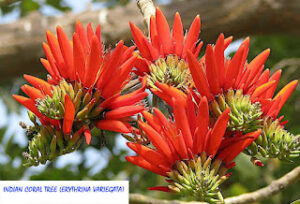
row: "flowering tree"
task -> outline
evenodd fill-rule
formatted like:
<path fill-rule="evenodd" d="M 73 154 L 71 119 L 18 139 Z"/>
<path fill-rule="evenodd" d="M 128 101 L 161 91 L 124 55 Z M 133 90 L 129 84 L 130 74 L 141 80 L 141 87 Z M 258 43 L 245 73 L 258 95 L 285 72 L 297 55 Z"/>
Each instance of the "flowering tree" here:
<path fill-rule="evenodd" d="M 269 186 L 254 193 L 223 200 L 221 184 L 231 176 L 230 169 L 239 164 L 233 161 L 240 153 L 250 155 L 253 165 L 264 166 L 260 158 L 273 158 L 290 162 L 299 157 L 300 151 L 299 138 L 286 130 L 284 126 L 288 121 L 283 121 L 283 116 L 278 116 L 281 109 L 298 84 L 297 80 L 292 81 L 274 95 L 281 75 L 281 69 L 271 75 L 269 70 L 263 68 L 271 50 L 265 50 L 248 63 L 247 58 L 249 50 L 249 37 L 244 40 L 232 58 L 224 57 L 224 52 L 231 42 L 233 37 L 225 38 L 223 34 L 219 35 L 215 45 L 208 44 L 202 57 L 200 53 L 203 43 L 198 41 L 201 24 L 200 16 L 196 16 L 186 34 L 183 29 L 183 24 L 179 13 L 175 14 L 172 30 L 160 8 L 155 9 L 152 2 L 140 0 L 138 4 L 149 28 L 149 37 L 146 37 L 140 29 L 131 22 L 130 26 L 135 45 L 127 48 L 121 40 L 113 49 L 103 49 L 100 25 L 94 31 L 90 23 L 86 29 L 77 21 L 71 42 L 61 27 L 57 26 L 57 37 L 47 30 L 47 43 L 42 44 L 47 58 L 40 61 L 49 73 L 47 81 L 28 75 L 23 76 L 32 86 L 25 85 L 20 88 L 28 97 L 13 95 L 16 100 L 27 108 L 29 117 L 33 125 L 22 124 L 29 139 L 28 151 L 23 154 L 27 161 L 26 166 L 44 164 L 48 161 L 54 161 L 57 157 L 77 150 L 84 139 L 88 145 L 93 139 L 93 130 L 120 132 L 129 141 L 126 145 L 138 155 L 125 157 L 128 162 L 165 177 L 167 185 L 147 188 L 148 189 L 180 194 L 180 198 L 213 203 L 243 203 L 263 199 L 289 185 L 300 177 L 299 167 Z M 131 195 L 132 202 L 147 202 L 147 198 Z M 146 88 L 153 99 L 147 104 L 145 99 L 148 95 Z M 157 200 L 152 202 L 165 202 Z M 131 117 L 138 114 L 137 118 Z"/>

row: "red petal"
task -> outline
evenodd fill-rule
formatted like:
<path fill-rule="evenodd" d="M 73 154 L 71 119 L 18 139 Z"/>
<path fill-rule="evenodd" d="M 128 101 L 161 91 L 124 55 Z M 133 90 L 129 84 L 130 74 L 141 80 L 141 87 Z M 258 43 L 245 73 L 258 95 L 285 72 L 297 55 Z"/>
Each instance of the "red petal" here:
<path fill-rule="evenodd" d="M 85 59 L 84 50 L 81 43 L 79 36 L 77 33 L 74 33 L 73 36 L 73 61 L 74 59 L 73 65 L 74 63 L 75 76 L 78 77 L 80 82 L 83 82 L 84 80 L 84 76 L 86 71 L 85 68 Z"/>
<path fill-rule="evenodd" d="M 43 48 L 48 61 L 50 63 L 52 71 L 53 71 L 54 75 L 51 77 L 54 77 L 54 79 L 60 79 L 61 77 L 59 70 L 57 68 L 55 61 L 54 56 L 53 56 L 49 46 L 45 43 L 43 43 Z"/>
<path fill-rule="evenodd" d="M 56 62 L 56 66 L 58 67 L 60 73 L 64 78 L 68 78 L 68 72 L 66 67 L 65 64 L 63 57 L 61 53 L 61 51 L 59 47 L 59 44 L 55 36 L 49 31 L 47 31 L 46 34 L 48 43 L 52 53 L 54 57 Z"/>
<path fill-rule="evenodd" d="M 45 81 L 41 79 L 28 75 L 25 74 L 24 77 L 26 81 L 27 81 L 36 88 L 42 91 L 42 93 L 44 93 L 50 96 L 52 96 L 51 87 L 51 85 Z"/>
<path fill-rule="evenodd" d="M 274 94 L 277 87 L 278 83 L 280 79 L 282 70 L 280 70 L 276 71 L 270 78 L 269 81 L 275 80 L 276 81 L 276 85 L 270 89 L 266 92 L 266 98 L 272 98 Z"/>
<path fill-rule="evenodd" d="M 85 140 L 86 138 L 86 142 L 89 146 L 91 139 L 91 131 L 88 129 L 86 129 L 82 132 L 84 132 Z"/>
<path fill-rule="evenodd" d="M 201 16 L 197 15 L 194 20 L 190 27 L 186 37 L 185 40 L 185 42 L 183 50 L 182 58 L 185 58 L 187 54 L 187 51 L 191 49 L 194 44 L 198 41 L 198 38 L 200 31 L 201 26 L 200 17 Z"/>
<path fill-rule="evenodd" d="M 167 176 L 166 173 L 156 166 L 151 164 L 142 158 L 143 157 L 137 156 L 128 156 L 124 158 L 129 162 L 142 168 L 146 169 L 162 176 Z"/>
<path fill-rule="evenodd" d="M 119 120 L 101 120 L 96 122 L 96 127 L 103 130 L 107 130 L 116 132 L 125 133 L 129 133 L 131 132 L 128 128 L 125 122 L 123 122 Z"/>
<path fill-rule="evenodd" d="M 137 153 L 138 155 L 142 157 L 147 161 L 152 164 L 158 166 L 158 165 L 162 165 L 166 166 L 166 167 L 170 165 L 167 158 L 163 155 L 154 150 L 140 144 L 135 143 L 131 143 L 127 142 L 127 146 Z"/>
<path fill-rule="evenodd" d="M 270 49 L 267 49 L 261 53 L 257 56 L 249 63 L 248 68 L 251 72 L 245 84 L 245 88 L 246 87 L 251 84 L 253 80 L 258 73 L 258 71 L 264 64 L 268 57 L 270 53 Z"/>
<path fill-rule="evenodd" d="M 162 138 L 162 135 L 161 135 L 155 131 L 152 127 L 145 123 L 141 121 L 138 121 L 138 126 L 139 124 L 140 129 L 144 131 L 149 139 L 159 152 L 165 155 L 168 159 L 172 160 L 172 154 L 168 145 L 164 138 Z"/>
<path fill-rule="evenodd" d="M 206 96 L 209 99 L 213 98 L 212 97 L 208 84 L 207 79 L 202 68 L 193 54 L 189 51 L 188 51 L 187 55 L 187 59 L 193 80 L 198 91 L 202 96 Z"/>
<path fill-rule="evenodd" d="M 57 26 L 57 34 L 58 40 L 60 47 L 61 52 L 64 59 L 64 61 L 66 65 L 66 70 L 68 74 L 68 77 L 72 80 L 76 79 L 75 78 L 73 66 L 73 53 L 72 46 L 67 36 L 63 30 L 60 26 Z"/>
<path fill-rule="evenodd" d="M 124 106 L 110 111 L 105 114 L 105 118 L 111 120 L 118 119 L 134 115 L 135 114 L 143 111 L 146 108 L 143 106 Z"/>
<path fill-rule="evenodd" d="M 149 93 L 143 92 L 139 93 L 137 93 L 137 94 L 130 97 L 122 98 L 119 97 L 114 100 L 110 103 L 108 107 L 111 109 L 115 109 L 123 106 L 127 106 L 132 105 L 140 101 L 149 95 L 147 94 Z"/>
<path fill-rule="evenodd" d="M 207 154 L 213 156 L 215 155 L 220 145 L 227 127 L 228 122 L 229 118 L 229 114 L 230 110 L 231 109 L 227 108 L 218 119 L 215 124 L 213 128 L 211 133 L 211 137 L 209 138 L 205 149 Z"/>
<path fill-rule="evenodd" d="M 156 10 L 156 23 L 158 34 L 160 40 L 160 44 L 162 45 L 164 52 L 165 55 L 171 54 L 170 53 L 172 45 L 170 29 L 167 21 L 161 10 L 158 7 Z"/>
<path fill-rule="evenodd" d="M 87 62 L 85 76 L 84 84 L 86 87 L 90 87 L 93 86 L 96 80 L 98 73 L 100 69 L 100 66 L 102 62 L 102 56 L 100 55 L 101 53 L 100 51 L 101 47 L 100 43 L 97 37 L 95 36 L 93 36 L 91 44 L 91 49 L 90 54 L 87 59 Z"/>
<path fill-rule="evenodd" d="M 196 122 L 197 120 L 198 133 L 195 135 L 197 136 L 195 141 L 194 142 L 194 152 L 201 153 L 203 152 L 203 149 L 205 141 L 205 137 L 209 128 L 209 113 L 208 102 L 206 98 L 207 97 L 202 97 L 198 108 L 197 117 Z"/>
<path fill-rule="evenodd" d="M 237 141 L 233 144 L 229 145 L 218 154 L 218 157 L 226 163 L 230 163 L 236 156 L 248 146 L 261 134 L 261 129 L 258 130 L 254 132 L 248 133 L 242 136 L 243 137 L 247 139 Z"/>
<path fill-rule="evenodd" d="M 180 15 L 177 11 L 174 18 L 172 37 L 175 43 L 175 52 L 177 56 L 181 56 L 183 49 L 183 45 L 184 37 L 182 21 L 181 20 Z"/>
<path fill-rule="evenodd" d="M 40 99 L 38 98 L 42 99 L 46 97 L 41 93 L 41 91 L 35 88 L 28 85 L 23 85 L 21 88 L 21 90 L 25 93 L 33 100 Z"/>
<path fill-rule="evenodd" d="M 221 90 L 220 91 L 219 80 L 219 74 L 217 69 L 212 46 L 209 44 L 207 47 L 205 56 L 206 70 L 206 74 L 210 88 L 211 92 L 215 95 L 219 94 Z"/>
<path fill-rule="evenodd" d="M 79 20 L 76 21 L 75 30 L 76 32 L 79 36 L 82 46 L 84 50 L 85 55 L 89 54 L 88 53 L 89 48 L 89 44 L 86 33 L 84 28 Z"/>
<path fill-rule="evenodd" d="M 219 85 L 222 86 L 224 82 L 225 78 L 225 74 L 224 59 L 224 37 L 223 33 L 219 35 L 218 39 L 214 48 L 215 64 L 217 69 L 219 80 Z"/>
<path fill-rule="evenodd" d="M 141 30 L 135 26 L 132 22 L 130 22 L 130 26 L 133 37 L 136 45 L 141 55 L 145 58 L 149 60 L 153 60 L 152 59 L 147 47 L 144 44 L 144 39 L 148 40 L 147 39 L 143 34 Z"/>
<path fill-rule="evenodd" d="M 245 49 L 245 46 L 242 44 L 237 51 L 234 56 L 230 63 L 228 68 L 226 72 L 226 76 L 224 84 L 224 89 L 227 90 L 230 88 L 232 88 L 233 84 L 234 84 L 238 77 L 238 75 L 241 71 L 242 68 L 243 70 L 243 66 L 241 66 L 243 62 L 243 57 Z"/>
<path fill-rule="evenodd" d="M 174 103 L 173 108 L 174 115 L 176 126 L 179 131 L 178 133 L 181 132 L 185 141 L 186 147 L 191 149 L 193 146 L 193 142 L 191 132 L 188 121 L 187 114 L 186 116 L 184 101 L 180 100 L 176 100 L 173 98 L 174 99 L 173 102 Z"/>
<path fill-rule="evenodd" d="M 284 104 L 290 96 L 294 90 L 297 86 L 298 84 L 298 80 L 295 80 L 293 81 L 288 84 L 283 88 L 282 88 L 279 92 L 274 98 L 274 100 L 278 99 L 280 96 L 281 100 L 278 108 L 279 111 L 281 109 Z"/>
<path fill-rule="evenodd" d="M 74 119 L 75 113 L 75 108 L 73 102 L 72 102 L 70 97 L 67 93 L 65 96 L 65 104 L 64 106 L 65 110 L 63 124 L 63 130 L 64 134 L 69 135 L 71 133 Z"/>
<path fill-rule="evenodd" d="M 159 186 L 155 187 L 149 187 L 148 190 L 153 190 L 167 192 L 171 192 L 171 190 L 166 186 Z"/>

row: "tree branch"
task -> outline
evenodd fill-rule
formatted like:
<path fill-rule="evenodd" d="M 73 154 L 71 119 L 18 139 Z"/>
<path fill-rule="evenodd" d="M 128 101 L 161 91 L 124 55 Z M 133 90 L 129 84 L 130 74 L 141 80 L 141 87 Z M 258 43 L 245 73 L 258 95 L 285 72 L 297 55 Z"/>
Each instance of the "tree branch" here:
<path fill-rule="evenodd" d="M 225 203 L 228 204 L 243 204 L 255 202 L 266 199 L 267 198 L 284 190 L 284 189 L 300 180 L 300 166 L 299 166 L 294 169 L 279 179 L 275 180 L 269 185 L 256 191 L 249 193 L 241 194 L 243 195 L 227 198 L 225 199 Z M 131 194 L 130 197 L 130 203 L 137 204 L 144 204 L 148 203 L 165 204 L 204 204 L 200 202 L 187 202 L 175 200 L 165 200 L 155 199 L 145 196 L 137 194 Z"/>
<path fill-rule="evenodd" d="M 3 7 L 8 6 L 13 3 L 18 2 L 23 0 L 0 0 L 0 7 Z"/>
<path fill-rule="evenodd" d="M 121 38 L 129 45 L 132 39 L 129 27 L 127 22 L 131 21 L 141 28 L 144 27 L 143 19 L 138 17 L 139 12 L 134 1 L 123 7 L 117 7 L 109 10 L 105 9 L 94 11 L 88 11 L 78 14 L 66 13 L 62 16 L 54 17 L 45 17 L 38 13 L 34 13 L 13 23 L 5 25 L 0 25 L 0 81 L 10 80 L 12 77 L 20 76 L 25 72 L 28 74 L 33 74 L 44 70 L 40 64 L 39 57 L 43 56 L 42 46 L 41 42 L 45 39 L 45 29 L 54 30 L 59 23 L 65 29 L 70 39 L 74 30 L 75 19 L 80 19 L 83 23 L 92 22 L 94 25 L 100 23 L 102 26 L 102 31 L 103 39 L 106 44 L 114 44 Z M 169 21 L 172 21 L 176 11 L 180 12 L 183 22 L 184 29 L 187 29 L 196 15 L 200 13 L 202 20 L 202 31 L 200 37 L 206 42 L 214 42 L 221 31 L 227 36 L 232 35 L 236 38 L 257 34 L 278 34 L 282 33 L 287 34 L 294 34 L 300 36 L 300 26 L 295 26 L 300 24 L 300 0 L 289 0 L 288 4 L 285 0 L 234 0 L 230 1 L 218 0 L 186 0 L 184 1 L 174 0 L 168 5 L 164 5 L 160 6 Z"/>
<path fill-rule="evenodd" d="M 155 7 L 152 0 L 137 0 L 137 4 L 144 18 L 145 23 L 147 26 L 149 31 L 150 22 L 150 19 L 152 15 L 155 15 Z"/>

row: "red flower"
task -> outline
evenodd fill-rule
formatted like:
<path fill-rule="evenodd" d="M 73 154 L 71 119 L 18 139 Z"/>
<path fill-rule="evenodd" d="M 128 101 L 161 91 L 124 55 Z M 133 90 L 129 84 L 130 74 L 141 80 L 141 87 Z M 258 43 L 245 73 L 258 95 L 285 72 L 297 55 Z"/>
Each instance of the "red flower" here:
<path fill-rule="evenodd" d="M 290 82 L 274 96 L 274 94 L 280 78 L 281 70 L 276 71 L 271 77 L 268 69 L 264 70 L 264 64 L 270 52 L 269 48 L 256 57 L 249 63 L 246 62 L 249 48 L 249 38 L 246 38 L 232 58 L 224 58 L 225 42 L 223 33 L 218 38 L 215 46 L 208 45 L 204 56 L 198 61 L 192 52 L 188 51 L 187 55 L 187 59 L 192 77 L 196 88 L 201 97 L 207 97 L 210 104 L 210 109 L 214 116 L 218 117 L 227 107 L 231 108 L 229 128 L 235 135 L 237 130 L 245 133 L 253 131 L 264 126 L 264 130 L 268 129 L 272 126 L 272 130 L 263 133 L 267 136 L 260 141 L 259 147 L 254 144 L 250 154 L 254 155 L 262 148 L 267 148 L 270 154 L 267 156 L 274 157 L 279 157 L 280 152 L 292 151 L 296 148 L 292 138 L 282 127 L 286 122 L 279 123 L 284 116 L 277 118 L 282 107 L 298 84 L 297 80 Z M 268 140 L 268 145 L 275 144 L 276 148 L 274 152 L 269 145 L 268 148 L 262 140 Z M 273 133 L 277 135 L 273 141 L 269 140 L 269 136 L 271 139 Z M 195 100 L 200 100 L 199 96 L 194 93 Z M 275 128 L 280 127 L 280 134 Z M 278 125 L 270 125 L 273 121 Z M 284 142 L 282 138 L 290 138 Z M 265 151 L 262 155 L 266 156 Z M 281 136 L 283 133 L 286 137 Z"/>
<path fill-rule="evenodd" d="M 168 102 L 172 102 L 174 120 L 168 119 L 164 116 L 162 112 L 155 108 L 153 109 L 154 113 L 142 112 L 143 116 L 147 122 L 139 121 L 138 124 L 141 131 L 146 135 L 153 145 L 153 148 L 137 143 L 127 143 L 127 145 L 139 155 L 126 157 L 127 161 L 158 174 L 167 177 L 168 182 L 170 183 L 169 187 L 161 187 L 149 188 L 153 190 L 177 191 L 172 184 L 177 183 L 171 176 L 172 172 L 181 170 L 176 166 L 178 162 L 185 161 L 187 168 L 192 168 L 189 161 L 197 160 L 198 157 L 202 157 L 202 166 L 206 159 L 206 155 L 215 162 L 212 166 L 223 163 L 224 168 L 232 166 L 232 160 L 251 143 L 253 142 L 260 133 L 260 130 L 246 135 L 241 139 L 232 141 L 230 145 L 221 147 L 222 142 L 229 118 L 230 108 L 226 109 L 212 126 L 210 124 L 209 109 L 206 97 L 202 97 L 199 104 L 193 102 L 191 94 L 186 96 L 181 92 L 173 87 L 164 84 L 156 83 L 164 97 L 168 99 Z M 215 168 L 217 174 L 219 168 Z"/>
<path fill-rule="evenodd" d="M 103 130 L 109 130 L 123 133 L 127 133 L 131 132 L 131 127 L 128 123 L 128 117 L 140 112 L 144 110 L 144 105 L 138 105 L 136 104 L 148 95 L 144 92 L 147 82 L 142 78 L 142 87 L 132 93 L 121 95 L 121 91 L 131 78 L 130 72 L 132 71 L 136 58 L 133 54 L 134 47 L 126 47 L 121 40 L 113 51 L 109 50 L 105 51 L 101 39 L 99 24 L 94 32 L 90 24 L 88 24 L 86 32 L 81 23 L 77 20 L 76 25 L 76 29 L 73 35 L 73 41 L 69 40 L 61 27 L 57 26 L 57 38 L 49 31 L 46 32 L 48 44 L 42 43 L 47 59 L 41 59 L 42 63 L 49 73 L 47 81 L 28 75 L 23 76 L 33 87 L 25 85 L 21 88 L 30 98 L 14 95 L 13 97 L 37 116 L 43 125 L 49 125 L 57 129 L 62 129 L 65 135 L 76 135 L 83 133 L 86 138 L 86 142 L 90 144 L 91 134 L 90 129 L 95 126 Z"/>

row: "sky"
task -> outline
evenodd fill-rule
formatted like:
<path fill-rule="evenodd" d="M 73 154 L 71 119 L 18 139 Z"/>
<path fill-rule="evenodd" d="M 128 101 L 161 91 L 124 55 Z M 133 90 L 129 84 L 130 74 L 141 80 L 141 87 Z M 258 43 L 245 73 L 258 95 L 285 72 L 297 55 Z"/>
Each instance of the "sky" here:
<path fill-rule="evenodd" d="M 3 141 L 0 145 L 0 163 L 6 163 L 9 157 L 3 153 L 5 144 L 11 136 L 14 136 L 14 141 L 21 146 L 27 146 L 27 139 L 24 134 L 24 130 L 19 126 L 19 122 L 22 121 L 30 125 L 30 121 L 28 118 L 27 111 L 22 107 L 20 115 L 13 113 L 7 114 L 7 109 L 0 97 L 0 127 L 7 126 L 5 125 L 9 124 L 8 129 L 6 133 Z M 82 159 L 85 159 L 85 165 L 88 167 L 92 167 L 90 174 L 94 174 L 98 172 L 107 165 L 107 163 L 112 155 L 105 147 L 100 151 L 99 151 L 91 147 L 87 148 L 83 155 L 75 151 L 76 152 L 59 157 L 55 165 L 59 168 L 62 168 L 68 164 L 73 164 L 74 166 L 78 166 L 76 164 L 80 163 Z M 91 3 L 91 0 L 66 0 L 65 3 L 72 7 L 72 11 L 76 13 L 80 13 L 87 9 L 87 5 Z M 18 11 L 16 10 L 11 13 L 0 18 L 0 24 L 4 24 L 9 23 L 15 21 L 19 18 Z M 39 172 L 44 170 L 46 167 L 45 165 L 41 165 L 38 167 L 29 167 L 23 179 L 28 179 L 32 175 Z M 116 141 L 116 147 L 114 150 L 115 153 L 123 149 L 128 150 L 125 139 L 122 136 L 118 135 L 118 139 Z M 242 41 L 242 39 L 235 41 L 229 45 L 225 52 L 225 56 L 227 56 L 231 53 L 237 50 Z M 43 6 L 40 11 L 44 14 L 49 16 L 58 15 L 62 14 L 49 6 Z M 100 9 L 105 5 L 102 3 L 93 3 L 91 5 L 92 9 Z M 21 161 L 19 158 L 13 163 L 17 166 L 21 165 Z M 169 0 L 161 0 L 159 3 L 164 4 L 169 2 Z M 129 154 L 133 154 L 133 152 L 129 152 Z M 101 160 L 98 158 L 106 158 Z"/>

